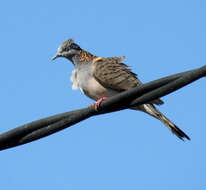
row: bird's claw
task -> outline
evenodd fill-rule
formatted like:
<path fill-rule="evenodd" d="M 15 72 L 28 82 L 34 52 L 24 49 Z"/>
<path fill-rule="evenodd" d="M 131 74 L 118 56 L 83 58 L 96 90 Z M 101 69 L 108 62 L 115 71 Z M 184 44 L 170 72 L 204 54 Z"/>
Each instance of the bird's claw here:
<path fill-rule="evenodd" d="M 89 107 L 94 107 L 94 108 L 97 112 L 98 110 L 101 105 L 103 101 L 107 99 L 107 97 L 103 97 L 99 99 L 94 103 L 93 104 L 89 104 Z"/>

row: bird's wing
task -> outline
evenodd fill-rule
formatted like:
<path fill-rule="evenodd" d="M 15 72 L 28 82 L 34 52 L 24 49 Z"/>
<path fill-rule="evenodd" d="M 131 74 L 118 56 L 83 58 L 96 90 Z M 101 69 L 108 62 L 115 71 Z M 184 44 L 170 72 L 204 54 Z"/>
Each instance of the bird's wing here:
<path fill-rule="evenodd" d="M 137 86 L 143 83 L 138 79 L 138 78 L 136 74 L 132 72 L 130 68 L 125 64 L 121 62 L 124 58 L 122 55 L 121 57 L 117 57 L 105 58 L 98 57 L 93 60 L 93 74 L 96 80 L 103 86 L 120 92 Z M 164 103 L 162 100 L 158 99 L 151 102 L 152 103 L 159 105 Z"/>

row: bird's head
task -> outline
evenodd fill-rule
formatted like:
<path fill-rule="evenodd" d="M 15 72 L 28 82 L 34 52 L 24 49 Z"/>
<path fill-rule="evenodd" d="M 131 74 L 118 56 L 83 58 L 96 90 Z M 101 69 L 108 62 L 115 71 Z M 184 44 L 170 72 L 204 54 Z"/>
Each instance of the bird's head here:
<path fill-rule="evenodd" d="M 55 58 L 63 57 L 68 59 L 72 61 L 73 56 L 78 55 L 81 50 L 81 48 L 75 43 L 74 42 L 72 39 L 70 39 L 62 43 L 58 49 L 57 48 L 57 52 L 56 55 L 51 59 L 53 60 L 57 59 Z"/>

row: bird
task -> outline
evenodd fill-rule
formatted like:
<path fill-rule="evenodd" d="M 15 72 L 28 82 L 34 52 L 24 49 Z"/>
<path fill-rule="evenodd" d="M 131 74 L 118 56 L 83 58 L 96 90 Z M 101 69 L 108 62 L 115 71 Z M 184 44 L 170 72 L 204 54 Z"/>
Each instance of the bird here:
<path fill-rule="evenodd" d="M 123 61 L 125 58 L 124 56 L 114 57 L 103 57 L 97 56 L 83 49 L 72 39 L 69 39 L 65 41 L 58 47 L 56 55 L 51 59 L 54 60 L 60 58 L 65 58 L 73 64 L 75 68 L 72 72 L 71 79 L 72 83 L 72 89 L 78 89 L 87 96 L 97 102 L 93 105 L 97 110 L 101 105 L 101 103 L 110 97 L 134 87 L 142 84 L 142 83 L 137 76 Z M 137 110 L 142 111 L 159 120 L 175 135 L 182 140 L 186 139 L 190 141 L 190 137 L 179 128 L 162 113 L 157 109 L 155 105 L 161 105 L 164 103 L 161 99 L 157 99 L 150 102 L 146 103 L 142 105 L 135 106 L 131 108 Z"/>

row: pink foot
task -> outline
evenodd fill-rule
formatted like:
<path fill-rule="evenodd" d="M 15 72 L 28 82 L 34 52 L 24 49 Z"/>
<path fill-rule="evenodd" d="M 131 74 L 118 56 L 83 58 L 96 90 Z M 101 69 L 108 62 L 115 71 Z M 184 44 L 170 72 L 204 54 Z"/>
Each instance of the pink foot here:
<path fill-rule="evenodd" d="M 98 110 L 101 105 L 102 102 L 107 99 L 107 97 L 103 97 L 99 99 L 94 103 L 89 105 L 90 107 L 94 107 L 96 111 Z"/>

